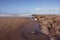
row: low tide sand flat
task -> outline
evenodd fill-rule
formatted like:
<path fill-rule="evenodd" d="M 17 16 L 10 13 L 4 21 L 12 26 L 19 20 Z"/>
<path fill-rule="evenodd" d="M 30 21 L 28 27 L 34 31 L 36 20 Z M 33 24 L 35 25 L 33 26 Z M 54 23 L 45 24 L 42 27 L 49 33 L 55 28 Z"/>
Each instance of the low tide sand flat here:
<path fill-rule="evenodd" d="M 28 39 L 28 40 L 37 40 L 38 39 L 38 40 L 50 40 L 49 37 L 52 37 L 51 40 L 54 39 L 54 40 L 59 40 L 60 39 L 60 15 L 32 15 L 32 19 L 30 18 L 30 16 L 29 17 L 0 17 L 0 40 L 27 40 Z M 36 27 L 35 29 L 39 26 L 41 29 L 40 29 L 40 32 L 41 32 L 40 34 L 39 33 L 35 33 L 36 32 L 36 30 L 35 31 L 31 31 L 33 28 Z M 24 32 L 26 33 L 24 34 L 26 36 L 26 38 L 21 34 L 21 32 L 23 33 Z M 33 34 L 26 35 L 29 33 L 29 31 L 33 32 Z M 38 26 L 36 27 L 36 26 L 33 26 L 39 24 Z M 20 30 L 20 33 L 19 33 L 19 30 Z M 34 20 L 36 18 L 36 20 Z M 26 29 L 26 30 L 23 30 Z M 41 35 L 39 36 L 39 35 Z M 43 37 L 45 37 L 43 38 Z M 54 38 L 54 37 L 56 37 Z M 30 18 L 30 19 L 29 18 Z M 33 19 L 33 20 L 32 19 Z M 27 30 L 27 31 L 26 30 Z M 25 31 L 26 31 L 26 32 Z M 27 37 L 28 36 L 28 37 Z M 41 38 L 41 39 L 40 39 Z"/>

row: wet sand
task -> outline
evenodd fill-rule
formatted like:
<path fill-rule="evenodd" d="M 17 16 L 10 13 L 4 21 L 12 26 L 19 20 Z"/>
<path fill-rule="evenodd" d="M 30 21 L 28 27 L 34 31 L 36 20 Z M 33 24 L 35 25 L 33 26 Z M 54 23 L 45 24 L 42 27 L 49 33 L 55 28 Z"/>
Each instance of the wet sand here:
<path fill-rule="evenodd" d="M 32 34 L 30 34 L 30 32 L 35 31 L 38 29 L 34 30 L 36 29 L 34 27 L 37 25 L 35 24 L 39 24 L 37 22 L 26 18 L 19 18 L 15 17 L 11 18 L 12 17 L 9 17 L 5 18 L 0 18 L 0 40 L 49 40 L 48 36 L 42 33 Z M 36 26 L 38 27 L 39 25 Z"/>

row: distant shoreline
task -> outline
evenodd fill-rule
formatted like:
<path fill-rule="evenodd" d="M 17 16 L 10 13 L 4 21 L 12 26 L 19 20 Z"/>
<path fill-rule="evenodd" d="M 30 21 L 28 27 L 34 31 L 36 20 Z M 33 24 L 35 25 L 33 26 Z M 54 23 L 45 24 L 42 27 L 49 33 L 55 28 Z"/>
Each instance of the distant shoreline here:
<path fill-rule="evenodd" d="M 56 15 L 56 16 L 60 15 L 60 14 L 20 14 L 22 15 L 18 14 L 0 14 L 0 17 L 31 17 L 33 15 Z"/>

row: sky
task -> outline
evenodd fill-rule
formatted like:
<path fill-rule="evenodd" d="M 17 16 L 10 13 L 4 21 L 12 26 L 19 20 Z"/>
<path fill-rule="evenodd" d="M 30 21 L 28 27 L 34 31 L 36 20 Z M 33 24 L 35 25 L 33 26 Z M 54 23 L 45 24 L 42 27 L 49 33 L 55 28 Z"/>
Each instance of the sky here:
<path fill-rule="evenodd" d="M 0 14 L 60 14 L 60 0 L 0 0 Z"/>

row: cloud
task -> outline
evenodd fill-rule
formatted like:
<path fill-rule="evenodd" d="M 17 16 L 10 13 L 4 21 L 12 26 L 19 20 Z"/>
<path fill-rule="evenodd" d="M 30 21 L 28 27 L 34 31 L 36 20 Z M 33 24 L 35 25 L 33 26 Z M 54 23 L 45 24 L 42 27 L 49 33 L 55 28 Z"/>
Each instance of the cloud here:
<path fill-rule="evenodd" d="M 35 8 L 29 9 L 21 10 L 21 13 L 27 13 L 38 14 L 60 14 L 60 8 L 47 8 L 41 7 L 43 8 Z"/>
<path fill-rule="evenodd" d="M 6 14 L 10 12 L 12 15 L 12 13 L 16 14 L 14 13 L 19 14 L 60 14 L 60 8 L 51 8 L 42 7 L 38 8 L 34 8 L 24 9 L 17 9 L 13 10 L 3 9 L 0 10 L 0 15 L 1 13 L 5 13 Z M 4 11 L 5 12 L 3 12 L 3 11 Z"/>
<path fill-rule="evenodd" d="M 30 13 L 37 13 L 40 14 L 38 13 L 43 14 L 60 14 L 60 8 L 35 8 L 30 10 L 29 9 Z"/>

